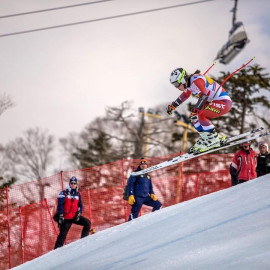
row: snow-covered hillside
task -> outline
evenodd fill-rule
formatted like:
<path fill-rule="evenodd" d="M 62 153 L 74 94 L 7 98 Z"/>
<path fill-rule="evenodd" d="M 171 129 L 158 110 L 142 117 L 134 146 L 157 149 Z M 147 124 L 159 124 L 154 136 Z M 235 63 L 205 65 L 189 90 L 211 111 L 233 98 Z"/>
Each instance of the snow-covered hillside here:
<path fill-rule="evenodd" d="M 252 269 L 270 269 L 270 175 L 246 183 L 154 212 L 127 223 L 99 232 L 93 235 L 77 241 L 17 267 L 16 269 L 51 269 L 89 269 L 94 270 L 123 269 L 127 270 L 140 269 L 159 269 L 214 269 Z"/>

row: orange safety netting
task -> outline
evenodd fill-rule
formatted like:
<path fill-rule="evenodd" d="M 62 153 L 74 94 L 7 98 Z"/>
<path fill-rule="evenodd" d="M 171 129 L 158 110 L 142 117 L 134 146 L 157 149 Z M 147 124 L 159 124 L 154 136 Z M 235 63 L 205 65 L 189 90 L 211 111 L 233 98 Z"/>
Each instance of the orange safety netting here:
<path fill-rule="evenodd" d="M 58 228 L 52 217 L 56 211 L 58 194 L 67 187 L 69 180 L 73 175 L 77 177 L 80 192 L 82 196 L 83 206 L 83 215 L 91 220 L 92 226 L 97 232 L 127 221 L 130 211 L 130 207 L 127 202 L 122 199 L 122 192 L 127 179 L 132 171 L 137 168 L 139 160 L 127 159 L 129 160 L 120 160 L 109 164 L 73 171 L 65 171 L 43 179 L 22 184 L 3 189 L 0 199 L 0 269 L 7 269 L 13 267 L 42 255 L 52 250 L 54 246 L 58 232 Z M 169 206 L 223 189 L 231 186 L 229 166 L 234 154 L 210 154 L 154 171 L 151 175 L 154 191 L 164 207 Z M 79 239 L 82 227 L 73 224 L 66 239 L 66 244 Z M 179 155 L 179 153 L 172 155 L 147 159 L 151 166 Z M 141 213 L 143 215 L 151 211 L 151 208 L 143 206 Z"/>

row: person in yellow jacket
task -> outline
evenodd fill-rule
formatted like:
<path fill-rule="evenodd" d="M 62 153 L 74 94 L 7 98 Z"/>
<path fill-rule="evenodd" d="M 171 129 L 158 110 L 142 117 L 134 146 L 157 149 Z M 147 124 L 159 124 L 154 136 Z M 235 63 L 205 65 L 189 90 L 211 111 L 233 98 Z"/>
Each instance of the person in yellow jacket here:
<path fill-rule="evenodd" d="M 147 173 L 142 175 L 134 176 L 131 175 L 128 182 L 129 196 L 128 201 L 131 206 L 132 206 L 131 213 L 129 217 L 129 221 L 138 217 L 140 211 L 143 204 L 149 206 L 153 208 L 152 212 L 159 210 L 162 206 L 161 202 L 158 200 L 153 190 L 153 186 L 151 180 L 151 178 Z M 146 169 L 148 164 L 146 159 L 142 158 L 138 167 L 135 171 L 138 171 Z"/>

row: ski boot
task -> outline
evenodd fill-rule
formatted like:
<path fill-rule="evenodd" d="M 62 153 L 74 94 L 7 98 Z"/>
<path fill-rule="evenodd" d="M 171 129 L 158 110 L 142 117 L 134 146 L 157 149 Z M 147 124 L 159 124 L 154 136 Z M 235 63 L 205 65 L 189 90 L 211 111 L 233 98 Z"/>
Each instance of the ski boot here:
<path fill-rule="evenodd" d="M 214 148 L 220 147 L 221 145 L 221 141 L 219 137 L 219 135 L 214 129 L 208 132 L 200 132 L 200 135 L 201 137 L 191 149 L 193 150 L 192 152 L 196 154 L 202 153 Z M 223 136 L 225 141 L 225 137 L 223 135 Z"/>
<path fill-rule="evenodd" d="M 218 134 L 220 140 L 220 144 L 221 146 L 226 145 L 227 141 L 226 135 L 222 135 Z"/>
<path fill-rule="evenodd" d="M 203 133 L 205 132 L 198 132 L 200 135 L 200 137 L 198 141 L 196 142 L 194 146 L 190 148 L 189 153 L 191 153 L 195 152 L 195 149 L 197 149 L 202 145 L 203 141 Z"/>

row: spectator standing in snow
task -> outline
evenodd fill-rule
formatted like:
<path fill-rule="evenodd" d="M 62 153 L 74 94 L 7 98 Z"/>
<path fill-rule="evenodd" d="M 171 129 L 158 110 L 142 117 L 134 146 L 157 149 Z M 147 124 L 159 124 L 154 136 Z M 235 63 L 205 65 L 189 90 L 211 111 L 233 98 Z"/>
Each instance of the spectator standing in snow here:
<path fill-rule="evenodd" d="M 245 142 L 240 145 L 241 149 L 237 152 L 235 154 L 232 162 L 230 166 L 231 181 L 232 185 L 233 186 L 253 179 L 257 177 L 256 170 L 257 158 L 257 154 L 250 146 L 250 142 Z"/>
<path fill-rule="evenodd" d="M 129 196 L 128 201 L 131 206 L 132 206 L 131 213 L 129 217 L 129 221 L 138 217 L 138 216 L 143 204 L 149 206 L 153 208 L 152 212 L 153 212 L 160 209 L 162 205 L 160 201 L 157 198 L 153 190 L 152 181 L 151 183 L 151 178 L 146 172 L 146 174 L 135 176 L 130 175 L 128 188 L 129 190 Z M 143 170 L 147 168 L 147 160 L 143 158 L 142 158 L 138 167 L 135 171 L 138 171 Z"/>
<path fill-rule="evenodd" d="M 258 156 L 257 165 L 256 170 L 258 178 L 260 176 L 262 176 L 270 173 L 270 154 L 268 151 L 268 144 L 265 142 L 260 142 L 259 145 L 259 152 L 260 152 Z"/>
<path fill-rule="evenodd" d="M 83 226 L 82 232 L 81 234 L 81 238 L 88 236 L 90 231 L 91 224 L 90 220 L 82 216 L 81 217 L 83 207 L 81 198 L 81 194 L 78 192 L 78 188 L 77 183 L 78 183 L 77 178 L 73 176 L 70 179 L 68 188 L 60 193 L 58 197 L 58 204 L 57 211 L 59 216 L 58 221 L 60 232 L 57 238 L 54 249 L 64 246 L 63 245 L 67 235 L 70 228 L 73 223 L 79 225 Z"/>

